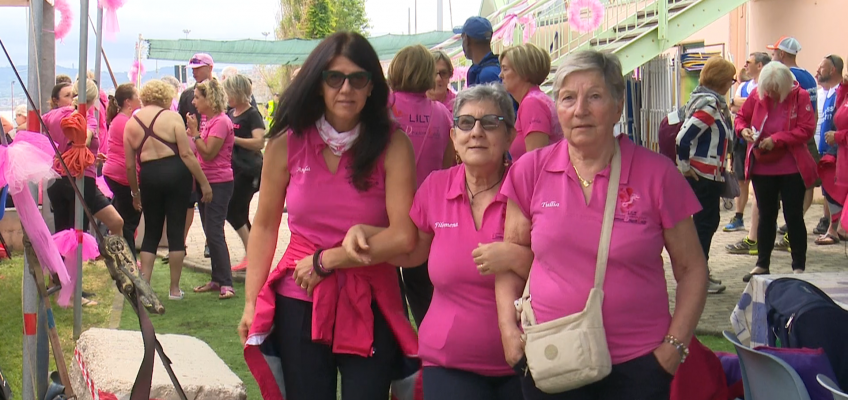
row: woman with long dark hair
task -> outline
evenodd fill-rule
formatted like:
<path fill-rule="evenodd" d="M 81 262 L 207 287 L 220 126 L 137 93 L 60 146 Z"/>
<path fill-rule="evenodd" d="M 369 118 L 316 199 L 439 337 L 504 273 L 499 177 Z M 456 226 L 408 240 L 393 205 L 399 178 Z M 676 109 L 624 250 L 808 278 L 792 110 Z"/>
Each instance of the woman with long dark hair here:
<path fill-rule="evenodd" d="M 417 339 L 403 307 L 396 270 L 386 261 L 413 250 L 417 239 L 416 229 L 409 216 L 416 180 L 413 149 L 408 136 L 393 123 L 387 106 L 389 91 L 377 54 L 366 39 L 357 33 L 339 32 L 323 40 L 307 58 L 297 78 L 285 92 L 275 114 L 267 146 L 258 206 L 249 242 L 245 308 L 238 332 L 246 345 L 245 358 L 259 384 L 264 398 L 280 398 L 282 391 L 272 376 L 282 374 L 286 399 L 336 400 L 337 373 L 341 374 L 341 390 L 343 399 L 386 399 L 401 354 L 417 354 Z M 386 228 L 353 253 L 341 247 L 349 229 L 358 223 Z M 269 275 L 285 205 L 288 210 L 288 222 L 292 235 L 286 253 L 274 272 Z M 272 345 L 281 359 L 280 370 L 274 372 L 259 347 L 263 343 Z"/>
<path fill-rule="evenodd" d="M 133 255 L 137 258 L 135 242 L 135 232 L 140 222 L 141 212 L 135 209 L 133 205 L 133 199 L 127 176 L 124 147 L 124 130 L 133 112 L 141 107 L 138 91 L 133 83 L 127 83 L 118 86 L 113 97 L 111 97 L 107 112 L 107 119 L 109 126 L 107 139 L 108 143 L 106 160 L 103 169 L 104 179 L 113 193 L 112 204 L 124 220 L 123 235 L 126 240 Z"/>

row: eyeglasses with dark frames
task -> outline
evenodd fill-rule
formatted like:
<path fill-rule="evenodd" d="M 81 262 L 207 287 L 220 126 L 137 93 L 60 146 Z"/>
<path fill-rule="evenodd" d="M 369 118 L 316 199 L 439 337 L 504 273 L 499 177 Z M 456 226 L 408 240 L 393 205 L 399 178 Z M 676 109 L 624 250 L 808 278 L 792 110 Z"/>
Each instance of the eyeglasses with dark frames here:
<path fill-rule="evenodd" d="M 354 89 L 362 89 L 366 87 L 371 80 L 372 76 L 370 72 L 366 71 L 360 71 L 349 74 L 345 74 L 338 71 L 328 70 L 323 72 L 322 76 L 325 83 L 330 87 L 334 89 L 338 89 L 342 87 L 347 80 Z"/>
<path fill-rule="evenodd" d="M 487 131 L 492 131 L 497 129 L 504 120 L 504 117 L 496 115 L 485 115 L 479 118 L 469 115 L 461 115 L 454 118 L 454 125 L 459 129 L 466 132 L 473 130 L 478 120 L 482 128 Z"/>

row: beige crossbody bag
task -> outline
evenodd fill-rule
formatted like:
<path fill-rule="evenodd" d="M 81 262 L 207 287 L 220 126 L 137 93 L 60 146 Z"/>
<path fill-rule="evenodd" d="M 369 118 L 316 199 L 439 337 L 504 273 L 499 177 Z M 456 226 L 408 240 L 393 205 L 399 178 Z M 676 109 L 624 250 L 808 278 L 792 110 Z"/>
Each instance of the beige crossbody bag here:
<path fill-rule="evenodd" d="M 603 288 L 621 171 L 621 158 L 618 140 L 611 165 L 611 175 L 606 200 L 598 251 L 594 287 L 590 290 L 586 306 L 583 311 L 547 322 L 538 324 L 531 305 L 531 298 L 529 292 L 529 277 L 522 297 L 516 304 L 524 332 L 527 365 L 538 389 L 546 393 L 558 393 L 575 389 L 601 380 L 611 372 L 611 360 L 607 344 L 602 314 Z"/>

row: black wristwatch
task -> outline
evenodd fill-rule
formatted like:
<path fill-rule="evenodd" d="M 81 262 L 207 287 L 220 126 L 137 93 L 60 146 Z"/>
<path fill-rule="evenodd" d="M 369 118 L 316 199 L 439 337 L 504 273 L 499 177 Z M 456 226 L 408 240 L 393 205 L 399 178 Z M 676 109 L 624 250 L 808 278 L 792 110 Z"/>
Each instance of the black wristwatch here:
<path fill-rule="evenodd" d="M 201 135 L 198 135 L 194 137 L 193 140 L 194 141 L 196 141 L 202 139 Z"/>

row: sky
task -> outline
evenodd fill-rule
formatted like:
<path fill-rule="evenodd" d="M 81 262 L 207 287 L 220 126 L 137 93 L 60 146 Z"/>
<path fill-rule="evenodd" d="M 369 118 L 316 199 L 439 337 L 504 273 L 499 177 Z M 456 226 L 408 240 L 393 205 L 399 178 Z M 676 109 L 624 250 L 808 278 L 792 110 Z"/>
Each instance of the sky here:
<path fill-rule="evenodd" d="M 127 0 L 125 6 L 118 11 L 120 30 L 114 41 L 103 40 L 104 48 L 114 71 L 127 71 L 131 67 L 139 34 L 146 38 L 157 39 L 176 39 L 185 38 L 184 29 L 191 30 L 187 38 L 216 40 L 264 39 L 262 32 L 273 32 L 279 7 L 279 0 Z M 373 37 L 384 34 L 405 34 L 408 30 L 407 10 L 411 10 L 414 19 L 416 1 L 418 10 L 417 32 L 421 33 L 436 30 L 436 0 L 366 0 L 366 11 L 372 26 L 370 33 Z M 3 16 L 0 25 L 0 37 L 6 45 L 16 65 L 25 65 L 27 60 L 27 23 L 28 15 L 25 8 L 0 7 Z M 56 44 L 56 64 L 65 67 L 77 67 L 79 63 L 79 22 L 80 0 L 67 0 L 75 15 L 71 32 L 63 41 Z M 444 0 L 444 30 L 450 30 L 453 26 L 460 25 L 470 16 L 479 14 L 480 0 Z M 178 62 L 146 60 L 144 64 L 148 71 L 158 68 L 169 68 Z M 93 33 L 89 33 L 89 68 L 93 69 L 95 41 Z M 97 0 L 89 0 L 91 17 L 95 19 Z M 0 66 L 9 66 L 3 56 L 0 60 Z M 61 15 L 57 12 L 57 23 Z M 243 69 L 249 66 L 236 66 Z"/>

